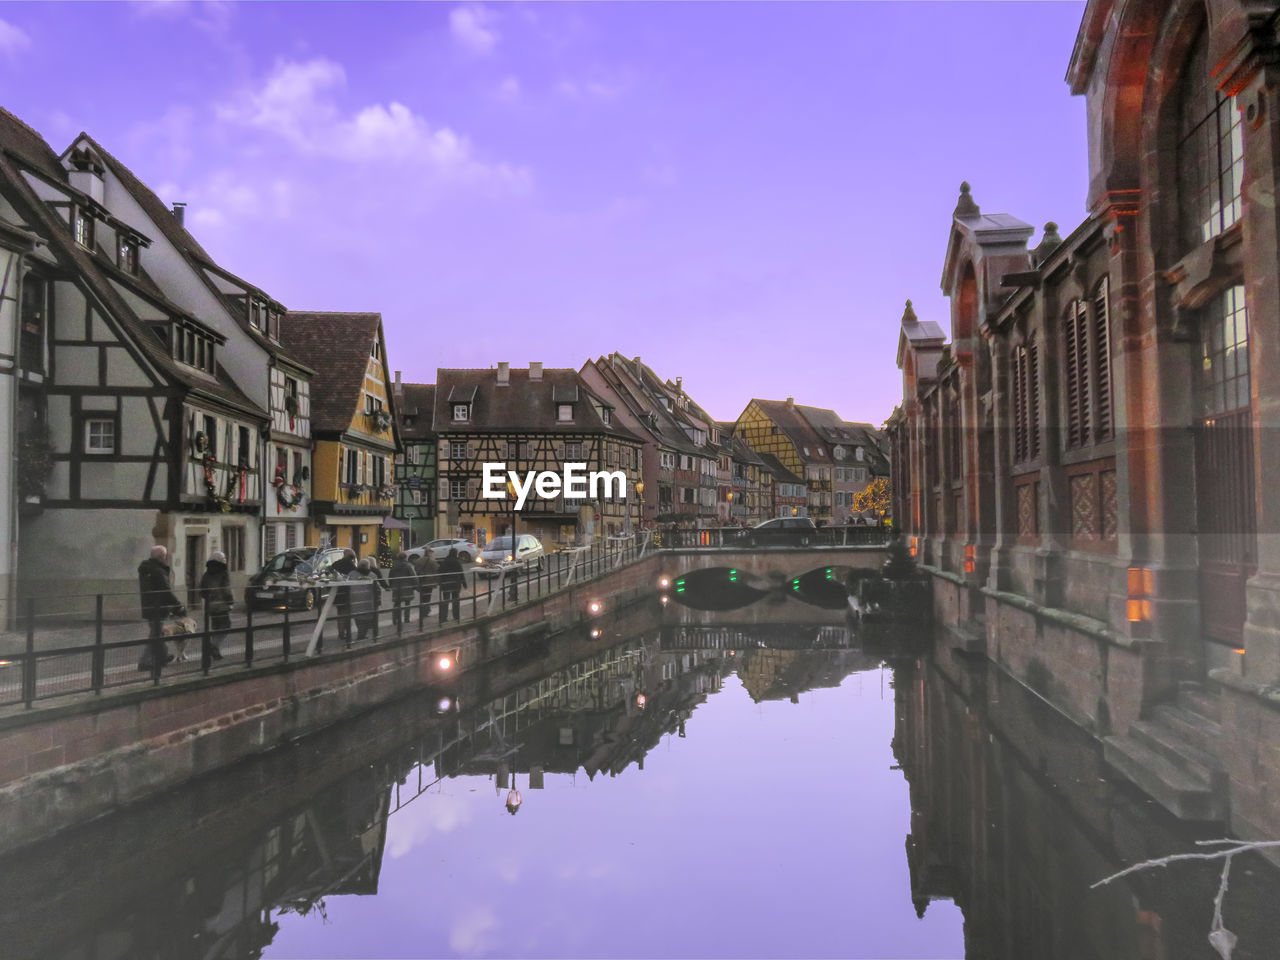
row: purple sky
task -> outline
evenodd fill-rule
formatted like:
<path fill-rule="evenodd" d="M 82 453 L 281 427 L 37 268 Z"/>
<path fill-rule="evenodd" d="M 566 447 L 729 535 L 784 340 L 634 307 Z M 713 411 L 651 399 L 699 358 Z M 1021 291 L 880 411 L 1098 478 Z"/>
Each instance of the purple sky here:
<path fill-rule="evenodd" d="M 734 419 L 751 396 L 795 399 L 879 424 L 901 396 L 894 355 L 903 299 L 911 297 L 921 318 L 948 322 L 938 285 L 950 216 L 962 178 L 986 212 L 1009 212 L 1037 226 L 1056 219 L 1066 233 L 1082 219 L 1087 175 L 1083 100 L 1069 96 L 1063 77 L 1083 7 L 1081 3 L 684 4 L 503 5 L 175 4 L 5 5 L 0 11 L 0 87 L 3 105 L 37 128 L 59 150 L 85 128 L 169 201 L 186 200 L 191 228 L 214 257 L 295 309 L 379 310 L 387 325 L 391 362 L 410 380 L 432 380 L 436 367 L 489 366 L 500 360 L 572 367 L 612 349 L 640 356 L 666 378 L 681 375 L 693 397 L 718 418 Z"/>

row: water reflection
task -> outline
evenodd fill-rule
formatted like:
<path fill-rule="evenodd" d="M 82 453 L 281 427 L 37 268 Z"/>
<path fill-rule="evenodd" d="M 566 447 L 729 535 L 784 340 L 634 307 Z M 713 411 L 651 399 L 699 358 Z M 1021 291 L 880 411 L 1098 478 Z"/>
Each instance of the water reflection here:
<path fill-rule="evenodd" d="M 1196 836 L 1107 776 L 1095 745 L 1023 689 L 943 649 L 921 657 L 879 631 L 873 647 L 836 612 L 775 590 L 740 610 L 696 610 L 646 603 L 611 614 L 566 635 L 533 637 L 517 656 L 430 688 L 150 803 L 0 861 L 0 954 L 24 957 L 177 957 L 522 955 L 527 956 L 878 956 L 1175 960 L 1204 956 L 1216 868 L 1164 871 L 1093 892 L 1088 885 L 1131 861 L 1186 848 Z M 1269 865 L 1238 863 L 1228 904 L 1228 925 L 1243 936 L 1234 960 L 1274 955 L 1280 924 L 1270 906 L 1280 888 Z"/>

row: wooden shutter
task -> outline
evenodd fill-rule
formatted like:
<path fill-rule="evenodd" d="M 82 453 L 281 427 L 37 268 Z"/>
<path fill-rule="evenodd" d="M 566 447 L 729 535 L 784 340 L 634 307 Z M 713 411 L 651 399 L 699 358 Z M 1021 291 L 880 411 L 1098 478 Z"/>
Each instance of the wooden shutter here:
<path fill-rule="evenodd" d="M 1028 449 L 1029 460 L 1037 458 L 1040 453 L 1040 420 L 1039 405 L 1040 391 L 1038 361 L 1038 345 L 1033 341 L 1027 346 L 1027 395 Z"/>
<path fill-rule="evenodd" d="M 1074 300 L 1069 307 L 1064 328 L 1064 372 L 1067 391 L 1067 444 L 1068 448 L 1083 446 L 1090 438 L 1089 356 L 1090 350 L 1087 312 L 1083 301 Z"/>
<path fill-rule="evenodd" d="M 1013 461 L 1020 463 L 1028 459 L 1027 442 L 1027 352 L 1026 346 L 1020 345 L 1013 349 L 1011 360 L 1011 380 L 1010 389 L 1012 396 L 1013 442 Z"/>
<path fill-rule="evenodd" d="M 1111 438 L 1114 432 L 1112 404 L 1112 390 L 1110 356 L 1109 295 L 1109 279 L 1104 279 L 1095 292 L 1094 305 L 1094 343 L 1096 376 L 1095 431 L 1095 440 L 1099 441 Z"/>

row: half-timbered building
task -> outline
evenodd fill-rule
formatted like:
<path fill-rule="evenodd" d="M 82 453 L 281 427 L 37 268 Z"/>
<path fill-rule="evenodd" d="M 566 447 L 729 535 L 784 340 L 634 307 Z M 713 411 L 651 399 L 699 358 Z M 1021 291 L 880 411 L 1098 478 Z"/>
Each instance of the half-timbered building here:
<path fill-rule="evenodd" d="M 225 335 L 169 298 L 148 273 L 150 238 L 139 220 L 119 216 L 106 206 L 102 165 L 81 153 L 60 158 L 34 130 L 0 109 L 0 221 L 39 237 L 40 244 L 24 258 L 13 290 L 19 305 L 20 384 L 15 431 L 21 451 L 17 590 L 24 593 L 105 593 L 108 610 L 118 614 L 137 611 L 135 566 L 154 542 L 170 548 L 178 584 L 190 579 L 187 567 L 213 541 L 229 553 L 244 548 L 261 505 L 258 433 L 266 424 L 266 412 L 238 387 L 224 362 Z"/>
<path fill-rule="evenodd" d="M 234 578 L 280 550 L 304 544 L 311 459 L 309 383 L 314 372 L 285 351 L 280 340 L 280 323 L 285 307 L 259 288 L 215 262 L 185 226 L 184 204 L 169 207 L 126 166 L 91 137 L 81 133 L 63 155 L 63 164 L 95 189 L 100 189 L 83 171 L 91 171 L 101 183 L 102 203 L 114 214 L 138 226 L 148 234 L 146 274 L 174 307 L 195 317 L 226 338 L 219 359 L 239 388 L 270 416 L 269 428 L 249 442 L 262 447 L 258 455 L 263 468 L 254 475 L 255 499 L 261 502 L 260 523 L 224 539 L 213 535 L 208 544 L 192 544 L 189 551 L 196 573 L 203 569 L 203 550 L 230 546 L 228 561 Z M 122 239 L 117 264 L 125 268 L 139 256 Z M 237 537 L 248 538 L 242 550 L 233 542 Z"/>
<path fill-rule="evenodd" d="M 613 402 L 618 424 L 644 440 L 641 477 L 645 485 L 641 498 L 645 524 L 668 523 L 683 518 L 695 521 L 698 510 L 696 498 L 699 481 L 698 463 L 700 454 L 678 419 L 672 414 L 673 402 L 656 374 L 637 357 L 628 358 L 616 353 L 585 363 L 580 374 L 589 389 Z"/>
<path fill-rule="evenodd" d="M 735 434 L 741 436 L 756 452 L 772 454 L 791 472 L 802 479 L 807 488 L 807 514 L 816 521 L 831 522 L 833 515 L 833 458 L 828 441 L 820 437 L 798 408 L 793 397 L 782 401 L 752 399 L 736 421 Z"/>
<path fill-rule="evenodd" d="M 408 545 L 415 546 L 428 542 L 436 537 L 437 485 L 437 438 L 433 429 L 435 384 L 402 383 L 397 370 L 394 390 L 400 431 L 401 450 L 396 456 L 396 472 L 397 499 L 394 515 L 407 526 Z"/>
<path fill-rule="evenodd" d="M 519 370 L 501 362 L 496 369 L 442 369 L 437 372 L 434 425 L 439 447 L 439 513 L 441 533 L 487 541 L 510 530 L 513 523 L 513 499 L 484 499 L 481 488 L 484 463 L 499 463 L 524 475 L 531 471 L 551 471 L 562 475 L 564 463 L 585 463 L 587 471 L 622 471 L 628 480 L 622 493 L 601 487 L 598 497 L 530 497 L 516 518 L 517 532 L 529 532 L 543 539 L 544 546 L 571 545 L 595 537 L 633 532 L 639 522 L 639 500 L 633 485 L 640 476 L 643 441 L 615 420 L 615 405 L 592 391 L 574 369 L 545 369 L 537 362 Z"/>
<path fill-rule="evenodd" d="M 394 458 L 399 449 L 395 399 L 391 389 L 385 337 L 380 313 L 308 312 L 290 311 L 281 318 L 281 339 L 288 352 L 316 373 L 312 381 L 311 430 L 314 442 L 309 540 L 353 549 L 360 557 L 378 554 L 379 536 L 393 512 L 396 499 Z"/>

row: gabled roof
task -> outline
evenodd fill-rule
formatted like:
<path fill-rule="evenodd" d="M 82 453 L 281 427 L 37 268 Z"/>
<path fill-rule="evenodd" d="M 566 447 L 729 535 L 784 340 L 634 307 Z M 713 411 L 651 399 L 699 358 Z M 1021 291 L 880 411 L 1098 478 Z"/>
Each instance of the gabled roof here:
<path fill-rule="evenodd" d="M 817 434 L 796 405 L 792 402 L 768 400 L 753 398 L 751 402 L 757 405 L 792 442 L 800 459 L 809 463 L 828 464 L 833 462 L 830 452 L 829 442 Z"/>
<path fill-rule="evenodd" d="M 626 402 L 633 414 L 645 424 L 645 430 L 660 445 L 689 454 L 701 455 L 702 451 L 690 441 L 681 425 L 660 399 L 664 392 L 656 375 L 637 358 L 630 359 L 615 353 L 596 360 L 596 366 L 615 393 Z"/>
<path fill-rule="evenodd" d="M 941 280 L 943 294 L 950 297 L 955 290 L 962 248 L 968 245 L 1006 250 L 1020 248 L 1025 251 L 1026 242 L 1034 232 L 1033 226 L 1009 214 L 983 215 L 970 193 L 970 185 L 964 181 L 960 186 L 960 196 L 953 216 Z"/>
<path fill-rule="evenodd" d="M 41 236 L 60 265 L 74 272 L 97 303 L 113 318 L 130 344 L 163 380 L 235 409 L 253 419 L 266 419 L 266 413 L 241 392 L 218 364 L 216 378 L 185 367 L 175 360 L 145 322 L 138 317 L 108 279 L 105 259 L 75 243 L 67 226 L 30 187 L 20 170 L 28 167 L 69 194 L 80 194 L 68 182 L 67 173 L 50 147 L 37 132 L 0 107 L 0 185 L 32 231 Z"/>
<path fill-rule="evenodd" d="M 441 436 L 451 433 L 535 433 L 567 434 L 600 433 L 639 443 L 640 438 L 616 423 L 605 424 L 596 410 L 596 404 L 612 407 L 587 388 L 576 370 L 568 368 L 543 368 L 541 379 L 530 379 L 528 368 L 510 368 L 508 384 L 500 386 L 497 381 L 497 369 L 441 369 L 437 371 L 436 406 L 432 428 Z M 469 421 L 456 423 L 452 418 L 451 402 L 468 402 L 472 404 Z M 557 417 L 557 404 L 571 402 L 574 406 L 574 420 L 562 423 Z M 575 396 L 577 401 L 562 398 Z"/>
<path fill-rule="evenodd" d="M 920 321 L 914 311 L 912 302 L 909 298 L 905 304 L 904 312 L 900 322 L 901 326 L 896 361 L 898 368 L 903 368 L 905 354 L 909 345 L 912 350 L 935 349 L 940 351 L 946 339 L 945 333 L 939 324 L 934 321 Z"/>
<path fill-rule="evenodd" d="M 425 440 L 434 438 L 433 422 L 436 388 L 434 384 L 402 383 L 402 390 L 397 407 L 400 425 L 400 434 L 403 440 Z"/>
<path fill-rule="evenodd" d="M 774 476 L 776 482 L 804 485 L 804 481 L 789 470 L 772 454 L 762 452 L 757 454 L 764 465 Z"/>
<path fill-rule="evenodd" d="M 81 132 L 71 143 L 85 141 L 99 154 L 105 165 L 139 206 L 160 233 L 186 261 L 190 269 L 223 307 L 230 318 L 256 342 L 271 354 L 299 366 L 302 359 L 288 356 L 284 349 L 250 324 L 248 318 L 208 276 L 205 271 L 210 269 L 247 290 L 270 300 L 283 313 L 286 308 L 257 287 L 241 279 L 216 263 L 161 199 L 125 165 L 87 133 Z M 315 372 L 302 367 L 307 374 Z"/>
<path fill-rule="evenodd" d="M 360 395 L 374 340 L 381 336 L 381 314 L 374 312 L 316 312 L 290 311 L 281 318 L 281 338 L 288 351 L 317 372 L 311 383 L 311 416 L 313 431 L 344 432 L 350 425 L 353 417 L 360 409 Z M 388 402 L 393 400 L 388 390 Z"/>

